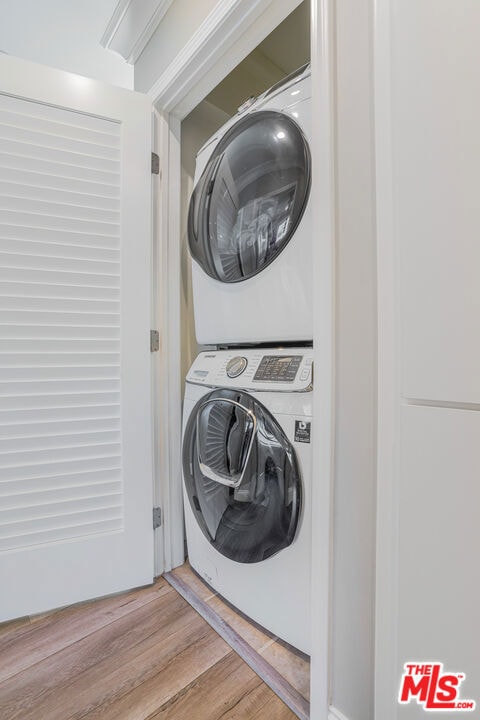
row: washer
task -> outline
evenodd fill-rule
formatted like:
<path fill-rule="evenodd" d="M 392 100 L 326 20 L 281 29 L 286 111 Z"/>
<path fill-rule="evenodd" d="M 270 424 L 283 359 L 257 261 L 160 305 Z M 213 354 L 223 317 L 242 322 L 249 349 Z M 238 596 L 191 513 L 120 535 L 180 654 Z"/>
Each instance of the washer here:
<path fill-rule="evenodd" d="M 189 561 L 194 570 L 221 595 L 243 613 L 275 635 L 306 653 L 310 653 L 310 591 L 311 537 L 310 503 L 312 476 L 310 436 L 312 407 L 312 349 L 304 348 L 204 352 L 197 357 L 187 376 L 183 428 L 183 464 L 185 519 Z"/>
<path fill-rule="evenodd" d="M 308 342 L 312 340 L 312 232 L 309 199 L 311 171 L 309 140 L 311 133 L 311 82 L 309 66 L 305 66 L 265 93 L 242 106 L 236 116 L 219 130 L 200 150 L 197 157 L 193 193 L 189 205 L 188 234 L 190 253 L 193 259 L 192 276 L 196 337 L 200 344 L 244 345 L 257 343 Z"/>

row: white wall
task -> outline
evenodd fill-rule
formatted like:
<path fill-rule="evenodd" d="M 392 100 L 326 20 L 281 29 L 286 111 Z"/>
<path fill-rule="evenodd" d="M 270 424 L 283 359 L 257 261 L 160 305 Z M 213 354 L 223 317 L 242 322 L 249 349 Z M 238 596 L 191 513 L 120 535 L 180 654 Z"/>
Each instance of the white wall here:
<path fill-rule="evenodd" d="M 374 587 L 376 488 L 375 483 L 376 423 L 376 254 L 374 190 L 373 118 L 371 62 L 373 7 L 371 0 L 337 0 L 336 5 L 337 143 L 336 354 L 336 403 L 334 499 L 334 534 L 332 628 L 332 705 L 350 720 L 373 720 L 374 635 Z"/>
<path fill-rule="evenodd" d="M 399 707 L 396 697 L 405 661 L 443 662 L 446 671 L 467 675 L 460 688 L 462 699 L 480 701 L 480 655 L 478 645 L 478 599 L 480 592 L 480 525 L 477 518 L 480 505 L 480 396 L 479 373 L 480 351 L 479 316 L 480 218 L 478 193 L 480 160 L 480 87 L 478 83 L 480 4 L 474 0 L 417 0 L 410 4 L 400 0 L 383 0 L 377 6 L 379 13 L 377 44 L 377 148 L 379 187 L 379 278 L 386 301 L 379 305 L 380 375 L 388 380 L 379 396 L 381 439 L 378 458 L 390 458 L 379 475 L 378 600 L 377 719 L 415 720 L 423 712 L 415 702 Z M 380 69 L 391 67 L 385 78 Z"/>
<path fill-rule="evenodd" d="M 0 26 L 0 51 L 26 59 L 103 81 L 111 84 L 133 89 L 133 67 L 127 64 L 118 54 L 101 47 L 99 42 L 118 0 L 82 0 L 78 2 L 66 2 L 62 0 L 16 0 L 12 2 L 2 2 Z"/>
<path fill-rule="evenodd" d="M 479 338 L 480 286 L 478 274 L 480 264 L 479 221 L 480 100 L 479 79 L 480 53 L 479 40 L 480 4 L 471 0 L 458 0 L 454 3 L 443 0 L 422 0 L 412 7 L 398 3 L 393 36 L 394 77 L 393 94 L 394 192 L 397 210 L 396 226 L 400 265 L 399 287 L 402 319 L 402 390 L 407 397 L 445 402 L 480 402 L 480 345 Z"/>

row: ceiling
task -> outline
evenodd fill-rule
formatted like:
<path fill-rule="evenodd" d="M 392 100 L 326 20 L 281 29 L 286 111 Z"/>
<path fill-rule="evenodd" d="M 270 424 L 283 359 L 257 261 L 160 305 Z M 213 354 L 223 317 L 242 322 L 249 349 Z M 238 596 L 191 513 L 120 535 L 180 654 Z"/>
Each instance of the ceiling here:
<path fill-rule="evenodd" d="M 133 67 L 127 64 L 121 56 L 100 46 L 100 40 L 119 0 L 0 0 L 0 51 L 23 58 L 101 80 L 119 86 L 133 88 Z"/>

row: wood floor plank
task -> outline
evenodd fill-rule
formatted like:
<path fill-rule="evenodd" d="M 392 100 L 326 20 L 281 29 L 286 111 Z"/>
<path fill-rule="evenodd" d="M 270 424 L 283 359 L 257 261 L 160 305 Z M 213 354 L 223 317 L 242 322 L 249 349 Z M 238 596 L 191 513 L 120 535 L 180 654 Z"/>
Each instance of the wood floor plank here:
<path fill-rule="evenodd" d="M 259 652 L 272 643 L 274 639 L 260 628 L 252 623 L 245 617 L 241 615 L 234 609 L 230 606 L 219 596 L 215 596 L 210 598 L 206 601 L 209 607 L 215 612 L 232 628 L 253 648 Z"/>
<path fill-rule="evenodd" d="M 243 660 L 261 677 L 301 720 L 308 720 L 310 711 L 309 702 L 295 687 L 290 684 L 280 672 L 266 661 L 264 657 L 251 646 L 232 626 L 216 613 L 209 603 L 201 600 L 191 588 L 177 575 L 173 572 L 169 572 L 165 574 L 167 580 L 202 616 L 228 643 Z"/>
<path fill-rule="evenodd" d="M 38 717 L 34 709 L 41 704 L 47 718 L 66 717 L 71 707 L 65 707 L 65 698 L 74 698 L 77 694 L 89 696 L 92 686 L 101 682 L 119 667 L 129 667 L 135 658 L 151 651 L 156 663 L 178 652 L 178 633 L 185 635 L 187 643 L 205 630 L 194 611 L 175 593 L 170 596 L 153 601 L 93 633 L 88 634 L 85 638 L 12 677 L 0 685 L 0 717 L 4 720 L 27 720 Z"/>
<path fill-rule="evenodd" d="M 152 647 L 141 655 L 134 658 L 127 664 L 122 663 L 118 665 L 117 669 L 96 677 L 95 679 L 83 677 L 80 681 L 67 688 L 66 697 L 52 697 L 53 703 L 41 703 L 50 720 L 78 720 L 85 718 L 143 718 L 148 712 L 144 709 L 150 698 L 149 687 L 156 688 L 159 684 L 159 674 L 180 654 L 189 648 L 205 641 L 208 631 L 199 625 L 187 636 L 183 633 L 178 637 L 172 637 L 161 647 Z M 163 691 L 163 696 L 167 696 L 170 691 L 168 685 Z M 35 720 L 33 715 L 27 720 Z"/>
<path fill-rule="evenodd" d="M 133 688 L 125 688 L 120 696 L 105 698 L 95 709 L 82 716 L 82 720 L 146 720 L 173 697 L 182 692 L 199 675 L 231 652 L 229 647 L 208 625 L 204 630 L 204 636 L 193 642 L 150 676 L 141 684 Z M 194 714 L 191 719 L 200 717 Z"/>
<path fill-rule="evenodd" d="M 60 651 L 85 637 L 87 630 L 85 618 L 88 613 L 88 633 L 91 634 L 166 594 L 172 591 L 166 583 L 162 582 L 142 591 L 135 591 L 127 596 L 124 594 L 107 598 L 85 605 L 75 606 L 46 617 L 41 622 L 19 628 L 18 633 L 12 633 L 0 638 L 0 656 L 2 660 L 0 668 L 0 682 Z"/>
<path fill-rule="evenodd" d="M 233 608 L 221 595 L 215 593 L 191 567 L 188 562 L 167 574 L 167 579 L 173 576 L 180 579 L 185 586 L 200 600 L 204 601 L 211 609 L 246 641 L 248 645 L 259 653 L 308 703 L 310 696 L 310 660 L 308 656 L 290 647 Z"/>
<path fill-rule="evenodd" d="M 252 717 L 269 705 L 276 712 L 281 711 L 281 720 L 296 720 L 295 714 L 275 696 L 273 691 L 232 651 L 229 655 L 203 674 L 181 693 L 146 720 L 217 720 L 245 720 Z M 271 706 L 272 698 L 276 698 L 281 707 Z"/>
<path fill-rule="evenodd" d="M 149 593 L 165 592 L 164 588 L 168 585 L 163 576 L 155 579 L 152 585 L 114 594 L 100 598 L 96 598 L 42 613 L 0 624 L 0 652 L 4 652 L 7 648 L 9 643 L 7 636 L 13 629 L 16 643 L 22 638 L 29 635 L 35 626 L 48 626 L 54 624 L 61 618 L 74 618 L 78 616 L 85 617 L 85 611 L 92 610 L 92 614 L 107 611 L 122 605 L 148 602 Z M 17 623 L 23 627 L 20 632 L 16 627 Z"/>
<path fill-rule="evenodd" d="M 245 693 L 249 693 L 260 685 L 263 681 L 231 650 L 228 655 L 197 678 L 187 687 L 157 712 L 148 717 L 148 720 L 190 720 L 194 718 L 204 718 L 210 720 L 217 720 L 240 702 Z"/>
<path fill-rule="evenodd" d="M 176 591 L 162 580 L 154 586 L 56 611 L 44 617 L 11 624 L 0 632 L 0 672 L 4 680 L 0 682 L 0 720 L 292 720 L 295 716 L 262 680 Z"/>
<path fill-rule="evenodd" d="M 0 638 L 5 639 L 9 634 L 18 633 L 19 628 L 25 628 L 26 626 L 30 626 L 30 617 L 23 617 L 12 621 L 4 622 L 0 623 Z"/>
<path fill-rule="evenodd" d="M 281 699 L 272 692 L 271 698 L 269 700 L 265 705 L 252 715 L 248 716 L 248 720 L 291 720 L 296 718 L 296 715 L 283 703 Z"/>
<path fill-rule="evenodd" d="M 264 708 L 271 700 L 274 693 L 264 682 L 262 682 L 251 691 L 244 694 L 239 702 L 234 706 L 225 711 L 219 720 L 244 720 L 252 718 Z M 292 713 L 287 717 L 295 718 L 297 717 Z"/>

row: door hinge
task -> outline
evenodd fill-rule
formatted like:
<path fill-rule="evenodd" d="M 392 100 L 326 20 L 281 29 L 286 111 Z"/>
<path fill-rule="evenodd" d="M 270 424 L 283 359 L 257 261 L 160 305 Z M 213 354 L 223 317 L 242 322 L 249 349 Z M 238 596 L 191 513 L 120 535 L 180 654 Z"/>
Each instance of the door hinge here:
<path fill-rule="evenodd" d="M 159 350 L 160 344 L 159 331 L 155 330 L 151 330 L 150 333 L 150 351 L 153 352 L 158 352 Z"/>
<path fill-rule="evenodd" d="M 153 152 L 151 154 L 151 173 L 157 175 L 159 175 L 160 171 L 160 168 L 159 155 Z"/>
<path fill-rule="evenodd" d="M 153 510 L 153 528 L 154 530 L 162 526 L 162 512 L 160 507 L 154 507 Z"/>

